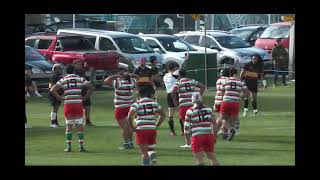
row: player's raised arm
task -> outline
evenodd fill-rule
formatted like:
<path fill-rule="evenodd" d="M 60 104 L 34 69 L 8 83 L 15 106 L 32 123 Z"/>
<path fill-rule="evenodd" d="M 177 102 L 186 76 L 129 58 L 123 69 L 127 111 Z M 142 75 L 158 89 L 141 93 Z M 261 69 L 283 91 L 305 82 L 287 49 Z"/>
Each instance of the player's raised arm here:
<path fill-rule="evenodd" d="M 117 79 L 117 78 L 121 78 L 123 77 L 119 74 L 115 74 L 113 75 L 112 75 L 108 77 L 104 80 L 104 83 L 109 86 L 113 87 L 113 81 Z"/>

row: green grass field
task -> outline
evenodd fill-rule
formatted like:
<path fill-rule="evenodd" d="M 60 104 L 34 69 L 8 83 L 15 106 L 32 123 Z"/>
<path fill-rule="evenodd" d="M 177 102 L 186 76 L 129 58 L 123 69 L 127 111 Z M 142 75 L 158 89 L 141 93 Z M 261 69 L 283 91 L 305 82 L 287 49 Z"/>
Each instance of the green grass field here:
<path fill-rule="evenodd" d="M 55 129 L 49 128 L 49 118 L 50 108 L 46 93 L 43 98 L 32 97 L 28 99 L 27 110 L 28 123 L 32 125 L 32 129 L 25 129 L 25 165 L 141 165 L 141 162 L 137 146 L 132 150 L 117 150 L 122 143 L 120 132 L 113 114 L 113 91 L 109 90 L 95 91 L 93 96 L 92 119 L 96 127 L 85 128 L 85 144 L 88 152 L 84 153 L 78 152 L 78 146 L 76 132 L 73 136 L 73 153 L 64 153 L 65 143 L 64 128 L 62 127 Z M 217 157 L 221 165 L 295 165 L 295 88 L 293 84 L 288 87 L 269 88 L 263 92 L 259 91 L 258 100 L 259 117 L 252 117 L 252 107 L 250 103 L 249 108 L 249 116 L 243 118 L 240 115 L 241 127 L 241 134 L 235 137 L 233 141 L 229 142 L 223 140 L 219 137 L 215 146 Z M 166 120 L 158 130 L 157 143 L 158 165 L 196 165 L 191 150 L 178 147 L 184 144 L 184 140 L 182 136 L 173 137 L 169 135 L 169 128 Z M 204 102 L 212 107 L 213 103 L 214 91 L 210 90 L 204 93 Z M 157 91 L 158 101 L 166 110 L 165 92 Z M 60 125 L 64 125 L 63 111 L 63 105 L 59 111 L 59 121 Z M 175 130 L 180 133 L 180 126 L 176 113 L 175 118 Z"/>

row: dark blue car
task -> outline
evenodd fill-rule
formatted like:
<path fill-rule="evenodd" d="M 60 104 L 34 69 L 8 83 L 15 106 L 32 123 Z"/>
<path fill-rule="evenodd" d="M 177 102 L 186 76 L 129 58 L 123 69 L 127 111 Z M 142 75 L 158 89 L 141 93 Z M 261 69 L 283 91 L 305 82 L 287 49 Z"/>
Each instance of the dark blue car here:
<path fill-rule="evenodd" d="M 48 81 L 49 79 L 52 75 L 52 69 L 53 65 L 47 61 L 46 62 L 46 58 L 37 51 L 29 46 L 25 45 L 25 71 L 30 71 L 32 72 L 31 79 L 37 83 L 38 87 L 39 90 L 43 90 L 48 88 Z"/>

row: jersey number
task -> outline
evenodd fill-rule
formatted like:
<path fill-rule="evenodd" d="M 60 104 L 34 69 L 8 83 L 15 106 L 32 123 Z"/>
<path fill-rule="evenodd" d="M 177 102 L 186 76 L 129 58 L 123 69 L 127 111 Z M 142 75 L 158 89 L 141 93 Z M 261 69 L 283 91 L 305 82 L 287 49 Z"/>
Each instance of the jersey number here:
<path fill-rule="evenodd" d="M 144 114 L 147 114 L 147 109 L 151 109 L 151 113 L 155 112 L 153 111 L 153 107 L 152 104 L 145 104 L 147 105 L 143 105 L 144 110 Z"/>
<path fill-rule="evenodd" d="M 77 83 L 76 79 L 69 79 L 71 80 L 67 80 L 67 84 L 68 88 L 73 87 L 77 87 Z"/>
<path fill-rule="evenodd" d="M 200 123 L 202 120 L 202 122 L 207 121 L 208 121 L 208 117 L 205 117 L 205 113 L 208 111 L 205 110 L 200 110 L 202 111 L 198 111 L 198 115 Z"/>
<path fill-rule="evenodd" d="M 185 87 L 186 91 L 190 91 L 191 90 L 191 86 L 190 88 L 189 83 L 185 83 Z"/>
<path fill-rule="evenodd" d="M 237 89 L 237 85 L 236 82 L 231 82 L 231 90 L 236 90 Z"/>

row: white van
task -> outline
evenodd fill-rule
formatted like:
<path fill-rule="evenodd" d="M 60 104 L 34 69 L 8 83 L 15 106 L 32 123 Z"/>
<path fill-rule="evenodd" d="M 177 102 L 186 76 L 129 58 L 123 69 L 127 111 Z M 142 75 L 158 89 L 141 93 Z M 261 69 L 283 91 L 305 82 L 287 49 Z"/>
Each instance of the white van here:
<path fill-rule="evenodd" d="M 120 58 L 120 62 L 123 63 L 128 64 L 133 70 L 139 66 L 139 59 L 144 56 L 147 60 L 147 65 L 150 65 L 150 56 L 155 56 L 158 62 L 157 66 L 159 69 L 159 73 L 163 73 L 163 57 L 146 44 L 144 40 L 139 37 L 139 36 L 128 33 L 113 31 L 99 30 L 95 29 L 81 28 L 73 28 L 71 29 L 59 29 L 57 34 L 63 34 L 82 35 L 88 39 L 94 44 L 96 49 L 106 51 L 113 50 L 118 52 L 122 58 Z"/>

